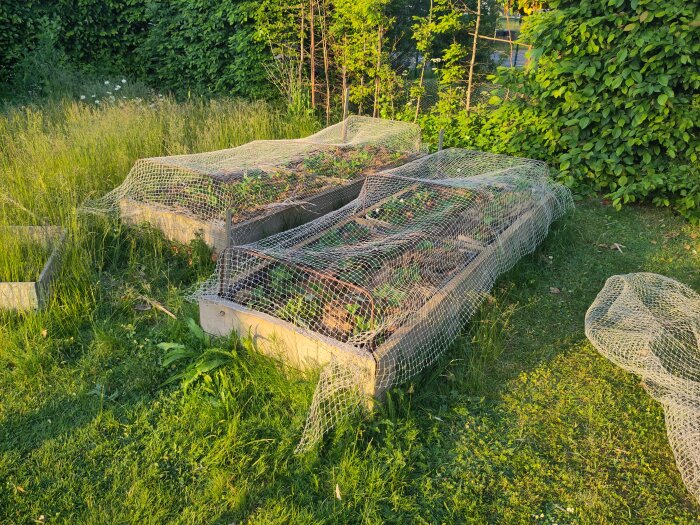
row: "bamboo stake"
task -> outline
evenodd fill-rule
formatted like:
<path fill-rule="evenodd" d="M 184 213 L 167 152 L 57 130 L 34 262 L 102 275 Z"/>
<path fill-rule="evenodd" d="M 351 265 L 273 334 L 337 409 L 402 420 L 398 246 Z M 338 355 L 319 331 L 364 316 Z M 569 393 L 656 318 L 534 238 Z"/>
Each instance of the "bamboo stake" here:
<path fill-rule="evenodd" d="M 507 4 L 504 6 L 504 10 L 506 18 L 506 30 L 508 31 L 509 49 L 509 57 L 510 67 L 514 67 L 513 52 L 512 35 L 511 30 L 509 12 L 509 7 Z M 517 63 L 517 53 L 515 60 Z"/>
<path fill-rule="evenodd" d="M 419 92 L 416 103 L 416 109 L 414 117 L 414 122 L 416 122 L 419 114 L 421 98 L 421 91 L 423 87 L 424 80 L 424 76 L 427 62 L 429 58 L 428 48 L 427 50 L 426 48 L 421 67 L 421 73 L 419 83 Z M 430 7 L 428 17 L 428 23 L 431 24 L 432 22 L 433 8 L 433 0 L 430 0 Z"/>
<path fill-rule="evenodd" d="M 473 82 L 473 73 L 476 57 L 477 43 L 479 36 L 479 31 L 481 12 L 481 0 L 477 0 L 477 8 L 475 28 L 473 40 L 472 53 L 469 70 L 467 92 L 466 108 L 467 114 L 470 110 L 471 102 L 471 97 Z"/>
<path fill-rule="evenodd" d="M 302 84 L 302 74 L 304 59 L 304 26 L 305 28 L 304 19 L 305 19 L 304 6 L 303 1 L 300 5 L 301 18 L 300 27 L 300 59 L 298 67 L 298 82 L 300 87 Z"/>
<path fill-rule="evenodd" d="M 347 84 L 346 79 L 346 69 L 344 65 L 342 74 L 343 78 L 343 116 L 342 139 L 343 143 L 347 142 L 347 126 L 348 110 L 349 100 Z"/>
<path fill-rule="evenodd" d="M 377 119 L 378 113 L 378 101 L 380 90 L 380 75 L 381 63 L 382 41 L 382 32 L 383 28 L 379 25 L 378 32 L 377 61 L 376 69 L 375 86 L 374 102 L 373 113 L 373 117 Z"/>
<path fill-rule="evenodd" d="M 310 19 L 310 70 L 311 92 L 311 106 L 315 109 L 316 105 L 315 90 L 316 92 L 315 79 L 315 38 L 314 15 L 314 0 L 310 0 L 310 9 L 309 13 Z"/>
<path fill-rule="evenodd" d="M 321 20 L 322 42 L 323 57 L 324 63 L 325 86 L 326 96 L 326 103 L 325 107 L 326 111 L 326 125 L 330 125 L 331 102 L 331 98 L 329 74 L 329 63 L 327 37 L 327 5 L 324 0 L 323 7 L 324 7 Z M 320 8 L 321 4 L 319 4 L 319 13 L 321 12 Z"/>
<path fill-rule="evenodd" d="M 507 43 L 511 42 L 511 41 L 503 39 L 490 37 L 483 35 L 477 35 L 478 38 L 487 40 L 500 42 Z M 522 43 L 524 44 L 518 44 L 531 50 L 531 45 Z M 475 34 L 473 33 L 468 33 L 469 36 L 475 36 Z"/>

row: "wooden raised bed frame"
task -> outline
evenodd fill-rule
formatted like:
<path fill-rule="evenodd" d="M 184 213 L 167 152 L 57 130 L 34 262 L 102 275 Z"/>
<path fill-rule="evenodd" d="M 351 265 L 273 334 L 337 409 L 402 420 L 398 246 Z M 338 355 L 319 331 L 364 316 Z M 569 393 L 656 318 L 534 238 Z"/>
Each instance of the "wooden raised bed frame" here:
<path fill-rule="evenodd" d="M 402 325 L 372 352 L 300 327 L 281 319 L 214 295 L 203 296 L 199 301 L 201 326 L 207 332 L 216 336 L 228 336 L 233 330 L 242 336 L 250 335 L 259 351 L 283 360 L 298 369 L 313 369 L 329 363 L 331 358 L 354 365 L 364 370 L 368 379 L 364 387 L 365 394 L 380 397 L 396 372 L 397 362 L 410 360 L 411 356 L 439 334 L 443 337 L 453 337 L 458 333 L 463 321 L 460 311 L 468 304 L 476 306 L 484 296 L 479 287 L 496 251 L 504 249 L 523 227 L 527 227 L 554 198 L 550 196 L 543 202 L 536 202 L 501 233 L 496 241 L 486 246 L 464 239 L 465 246 L 478 253 L 466 267 L 457 273 L 424 304 L 415 315 L 413 324 Z M 362 215 L 365 211 L 353 215 L 351 219 Z"/>
<path fill-rule="evenodd" d="M 342 207 L 358 196 L 364 182 L 363 177 L 345 185 L 325 190 L 304 200 L 304 205 L 294 205 L 266 213 L 261 216 L 231 225 L 231 245 L 247 244 L 300 225 Z M 119 202 L 120 214 L 123 222 L 132 225 L 147 223 L 161 231 L 169 239 L 186 245 L 198 236 L 217 253 L 227 247 L 226 226 L 224 221 L 206 221 L 189 216 L 162 205 L 146 203 L 122 198 Z"/>
<path fill-rule="evenodd" d="M 347 184 L 327 189 L 303 199 L 304 205 L 294 205 L 264 213 L 260 216 L 231 225 L 231 245 L 247 244 L 298 226 L 342 207 L 357 198 L 364 184 L 367 173 L 361 177 L 351 180 Z M 119 211 L 123 222 L 130 225 L 149 223 L 164 234 L 167 239 L 187 244 L 200 235 L 206 244 L 218 253 L 228 246 L 225 221 L 215 220 L 208 221 L 195 218 L 163 205 L 148 203 L 125 198 L 119 200 Z M 424 153 L 413 153 L 399 160 L 376 169 L 382 171 L 394 168 L 420 158 Z"/>
<path fill-rule="evenodd" d="M 22 226 L 9 226 L 10 231 L 17 231 L 19 235 L 24 235 L 38 242 L 50 242 L 55 239 L 51 253 L 42 270 L 39 277 L 36 281 L 18 282 L 0 282 L 0 310 L 12 310 L 21 311 L 41 309 L 45 306 L 51 294 L 51 285 L 58 271 L 61 251 L 67 233 L 62 227 Z"/>

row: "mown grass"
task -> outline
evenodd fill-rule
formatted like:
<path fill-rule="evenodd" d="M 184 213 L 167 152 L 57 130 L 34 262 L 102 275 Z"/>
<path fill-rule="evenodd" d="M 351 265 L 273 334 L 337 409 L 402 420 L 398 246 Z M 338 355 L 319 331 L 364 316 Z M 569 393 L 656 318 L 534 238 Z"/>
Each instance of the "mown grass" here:
<path fill-rule="evenodd" d="M 183 301 L 183 291 L 212 271 L 212 261 L 203 246 L 176 247 L 154 234 L 75 215 L 76 204 L 117 184 L 137 157 L 223 147 L 259 136 L 301 136 L 313 123 L 284 118 L 266 106 L 227 102 L 177 104 L 167 100 L 152 107 L 134 102 L 95 111 L 75 104 L 19 109 L 0 119 L 1 218 L 6 223 L 50 221 L 68 226 L 71 233 L 55 296 L 44 313 L 0 313 L 0 523 L 95 523 L 696 523 L 700 511 L 683 486 L 666 439 L 662 411 L 634 379 L 598 355 L 583 336 L 583 314 L 610 274 L 642 270 L 665 273 L 700 290 L 699 231 L 665 211 L 631 207 L 619 213 L 596 201 L 581 203 L 576 213 L 558 223 L 543 245 L 499 280 L 492 297 L 439 364 L 391 394 L 371 418 L 354 417 L 306 456 L 294 456 L 315 383 L 254 353 L 244 341 L 205 342 L 187 326 L 197 309 Z M 164 366 L 163 341 L 182 344 L 195 362 L 213 344 L 226 356 L 221 367 L 197 379 L 186 391 L 166 380 L 187 369 L 180 361 Z M 176 321 L 156 309 L 144 310 L 145 297 L 160 302 L 177 315 Z"/>

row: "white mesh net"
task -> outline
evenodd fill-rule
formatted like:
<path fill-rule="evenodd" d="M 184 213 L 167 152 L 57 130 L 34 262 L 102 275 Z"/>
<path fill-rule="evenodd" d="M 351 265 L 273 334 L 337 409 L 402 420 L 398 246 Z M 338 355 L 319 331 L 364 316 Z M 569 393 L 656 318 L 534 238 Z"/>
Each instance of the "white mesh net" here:
<path fill-rule="evenodd" d="M 359 116 L 351 116 L 344 121 L 303 139 L 279 140 L 259 140 L 231 149 L 205 153 L 141 159 L 137 162 L 121 185 L 100 199 L 86 203 L 81 211 L 97 213 L 121 213 L 122 217 L 137 214 L 146 220 L 155 218 L 153 210 L 164 210 L 208 224 L 221 225 L 221 232 L 229 209 L 233 223 L 240 223 L 272 209 L 303 203 L 306 198 L 332 188 L 347 185 L 367 174 L 390 165 L 394 165 L 421 152 L 420 128 L 416 124 Z M 184 241 L 190 239 L 175 231 L 170 237 Z M 184 221 L 181 228 L 187 228 L 193 221 Z M 150 206 L 147 214 L 144 210 L 143 204 Z"/>
<path fill-rule="evenodd" d="M 598 351 L 619 366 L 641 377 L 646 390 L 664 407 L 669 440 L 681 475 L 689 491 L 700 501 L 700 296 L 685 285 L 664 276 L 646 273 L 611 276 L 586 314 L 586 334 Z"/>
<path fill-rule="evenodd" d="M 569 191 L 549 180 L 547 166 L 543 162 L 451 148 L 368 177 L 358 198 L 339 210 L 294 229 L 257 242 L 226 249 L 219 259 L 216 274 L 197 292 L 204 328 L 220 335 L 233 328 L 254 334 L 263 350 L 284 354 L 298 363 L 309 357 L 321 364 L 332 362 L 330 369 L 322 373 L 300 449 L 315 443 L 340 415 L 359 405 L 350 389 L 376 395 L 404 381 L 434 362 L 448 347 L 498 277 L 545 238 L 550 224 L 573 205 Z M 218 317 L 207 315 L 212 305 L 218 307 Z"/>

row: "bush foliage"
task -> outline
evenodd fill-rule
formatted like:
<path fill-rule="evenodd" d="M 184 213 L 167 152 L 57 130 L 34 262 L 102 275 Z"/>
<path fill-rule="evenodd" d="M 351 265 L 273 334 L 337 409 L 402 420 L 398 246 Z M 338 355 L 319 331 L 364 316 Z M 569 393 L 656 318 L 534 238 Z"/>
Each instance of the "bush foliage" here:
<path fill-rule="evenodd" d="M 700 221 L 700 174 L 698 170 L 700 107 L 700 71 L 697 63 L 700 45 L 694 4 L 678 0 L 593 0 L 583 1 L 555 0 L 548 3 L 554 10 L 531 16 L 523 29 L 524 40 L 532 45 L 532 66 L 523 70 L 500 70 L 501 97 L 507 89 L 520 95 L 501 103 L 496 96 L 492 101 L 498 106 L 482 126 L 476 144 L 499 144 L 504 151 L 553 160 L 568 186 L 607 192 L 616 206 L 635 201 L 644 201 L 663 206 L 672 206 L 687 217 Z"/>
<path fill-rule="evenodd" d="M 223 3 L 212 0 L 80 0 L 58 0 L 51 2 L 30 0 L 0 4 L 0 82 L 15 81 L 24 62 L 34 62 L 33 55 L 40 51 L 44 27 L 57 27 L 55 46 L 72 64 L 94 72 L 125 74 L 130 77 L 146 80 L 160 88 L 183 94 L 192 93 L 202 94 L 223 93 L 245 96 L 258 95 L 267 92 L 265 72 L 259 65 L 269 54 L 268 45 L 256 39 L 254 19 L 257 3 L 250 0 Z"/>

